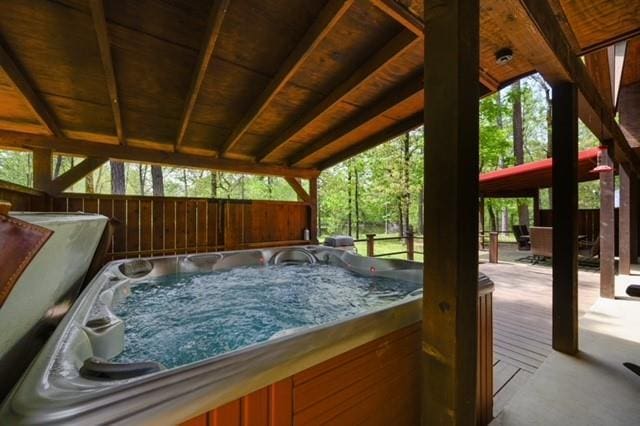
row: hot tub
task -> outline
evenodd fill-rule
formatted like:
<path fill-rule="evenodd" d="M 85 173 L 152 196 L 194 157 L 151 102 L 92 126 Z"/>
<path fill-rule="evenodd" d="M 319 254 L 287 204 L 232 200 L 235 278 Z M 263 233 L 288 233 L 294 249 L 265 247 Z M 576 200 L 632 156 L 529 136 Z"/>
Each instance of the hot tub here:
<path fill-rule="evenodd" d="M 422 263 L 368 258 L 320 245 L 116 261 L 107 264 L 85 291 L 1 409 L 0 420 L 21 423 L 134 423 L 165 424 L 208 419 L 230 419 L 271 418 L 271 424 L 290 424 L 325 418 L 336 424 L 350 424 L 349 416 L 365 413 L 402 423 L 392 407 L 399 405 L 379 398 L 393 392 L 401 398 L 406 425 L 414 421 L 417 414 L 417 381 L 421 303 Z M 185 307 L 194 306 L 188 331 L 181 334 Z M 485 298 L 493 284 L 485 277 L 481 277 L 479 297 Z M 251 320 L 243 321 L 243 315 L 222 312 L 239 305 Z M 238 288 L 250 287 L 250 292 L 238 297 Z M 203 313 L 208 300 L 214 308 Z M 182 318 L 174 317 L 173 312 L 182 312 Z"/>

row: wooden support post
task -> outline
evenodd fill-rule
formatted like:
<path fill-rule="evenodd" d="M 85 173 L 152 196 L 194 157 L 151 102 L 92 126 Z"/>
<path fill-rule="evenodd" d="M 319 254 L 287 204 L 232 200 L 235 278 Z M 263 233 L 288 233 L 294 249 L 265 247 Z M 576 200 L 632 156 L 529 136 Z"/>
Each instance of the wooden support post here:
<path fill-rule="evenodd" d="M 107 162 L 106 158 L 87 157 L 87 158 L 51 182 L 47 191 L 51 195 L 57 195 L 95 170 Z"/>
<path fill-rule="evenodd" d="M 318 191 L 317 178 L 313 178 L 309 179 L 309 192 L 310 214 L 310 238 L 314 243 L 318 244 Z"/>
<path fill-rule="evenodd" d="M 424 66 L 426 103 L 424 113 L 425 124 L 424 181 L 430 183 L 425 186 L 424 198 L 427 205 L 430 200 L 438 200 L 438 208 L 430 208 L 425 211 L 423 321 L 422 348 L 422 425 L 475 425 L 478 346 L 477 342 L 478 254 L 478 141 L 479 0 L 434 0 L 425 2 L 425 57 Z"/>
<path fill-rule="evenodd" d="M 615 228 L 614 205 L 614 194 L 615 188 L 613 171 L 600 173 L 600 224 L 599 228 L 600 244 L 600 296 L 607 298 L 615 298 L 615 262 L 614 257 L 615 253 Z M 611 164 L 610 158 L 606 158 L 607 164 Z M 603 158 L 609 155 L 603 152 Z"/>
<path fill-rule="evenodd" d="M 632 234 L 633 230 L 631 225 L 633 220 L 632 213 L 632 206 L 634 189 L 635 177 L 631 171 L 631 167 L 627 164 L 621 163 L 619 168 L 620 172 L 620 208 L 618 212 L 619 229 L 618 232 L 618 254 L 619 258 L 618 265 L 618 273 L 628 276 L 631 272 L 631 256 Z"/>
<path fill-rule="evenodd" d="M 367 240 L 367 256 L 369 257 L 373 257 L 374 255 L 374 239 L 376 235 L 377 234 L 366 234 Z"/>
<path fill-rule="evenodd" d="M 405 235 L 406 237 L 407 255 L 407 259 L 410 260 L 414 260 L 414 235 L 413 231 L 407 231 Z"/>
<path fill-rule="evenodd" d="M 489 263 L 499 263 L 499 236 L 498 232 L 493 231 L 490 232 L 489 255 Z"/>
<path fill-rule="evenodd" d="M 577 90 L 575 84 L 568 82 L 562 82 L 553 86 L 552 151 L 553 155 L 552 176 L 553 204 L 553 300 L 552 304 L 553 316 L 553 330 L 552 345 L 555 350 L 574 355 L 578 351 L 577 258 L 577 230 L 578 188 L 577 180 L 578 142 Z"/>
<path fill-rule="evenodd" d="M 536 189 L 534 194 L 533 197 L 533 218 L 534 226 L 540 226 L 540 196 L 539 189 Z"/>
<path fill-rule="evenodd" d="M 52 151 L 49 149 L 33 149 L 32 161 L 33 175 L 33 184 L 34 188 L 41 191 L 48 192 L 52 179 Z"/>

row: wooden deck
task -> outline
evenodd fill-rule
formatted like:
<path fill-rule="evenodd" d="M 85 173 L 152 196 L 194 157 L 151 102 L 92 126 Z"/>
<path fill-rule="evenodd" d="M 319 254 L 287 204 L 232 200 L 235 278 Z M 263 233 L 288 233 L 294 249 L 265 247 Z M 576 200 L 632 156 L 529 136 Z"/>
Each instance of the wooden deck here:
<path fill-rule="evenodd" d="M 506 263 L 494 264 L 485 263 L 480 265 L 480 271 L 489 276 L 496 283 L 493 297 L 494 319 L 494 416 L 500 413 L 508 402 L 518 390 L 533 374 L 551 352 L 551 268 L 521 264 Z M 599 277 L 597 273 L 580 271 L 579 280 L 579 307 L 581 316 L 595 302 L 599 294 Z"/>

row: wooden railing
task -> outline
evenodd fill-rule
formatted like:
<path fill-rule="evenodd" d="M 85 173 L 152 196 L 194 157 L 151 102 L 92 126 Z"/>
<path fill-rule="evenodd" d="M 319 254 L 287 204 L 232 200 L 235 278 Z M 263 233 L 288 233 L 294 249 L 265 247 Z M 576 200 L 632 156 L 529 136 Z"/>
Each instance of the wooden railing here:
<path fill-rule="evenodd" d="M 366 239 L 357 239 L 353 242 L 366 242 L 367 246 L 366 255 L 370 257 L 382 257 L 406 254 L 407 256 L 407 260 L 414 260 L 416 254 L 424 255 L 422 251 L 415 250 L 416 244 L 416 240 L 422 242 L 423 238 L 422 236 L 415 236 L 413 232 L 408 232 L 402 237 L 384 237 L 376 238 L 376 234 L 366 234 Z M 394 252 L 380 253 L 375 253 L 375 241 L 404 241 L 406 249 Z"/>

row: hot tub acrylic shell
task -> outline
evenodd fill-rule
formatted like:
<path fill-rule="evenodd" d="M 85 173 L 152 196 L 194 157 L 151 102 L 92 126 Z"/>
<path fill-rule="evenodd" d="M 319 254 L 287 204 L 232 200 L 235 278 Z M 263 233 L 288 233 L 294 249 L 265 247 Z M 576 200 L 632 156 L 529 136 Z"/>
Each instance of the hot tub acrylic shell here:
<path fill-rule="evenodd" d="M 269 249 L 214 253 L 110 262 L 92 282 L 0 410 L 0 419 L 11 422 L 59 424 L 72 422 L 89 424 L 104 423 L 169 424 L 183 421 L 289 377 L 304 370 L 418 322 L 421 315 L 421 295 L 413 295 L 384 308 L 323 325 L 295 331 L 277 338 L 194 363 L 132 379 L 111 381 L 94 381 L 79 376 L 78 371 L 84 360 L 95 355 L 105 356 L 105 348 L 119 350 L 120 326 L 114 318 L 114 332 L 101 343 L 85 326 L 90 317 L 105 315 L 95 309 L 101 305 L 108 306 L 113 298 L 119 297 L 119 290 L 141 279 L 179 273 L 212 271 L 248 265 L 259 265 L 277 262 L 295 262 L 320 261 L 343 267 L 364 275 L 374 274 L 407 281 L 422 282 L 422 264 L 408 261 L 361 257 L 341 250 L 319 246 Z M 484 285 L 491 285 L 488 279 L 483 278 Z"/>

